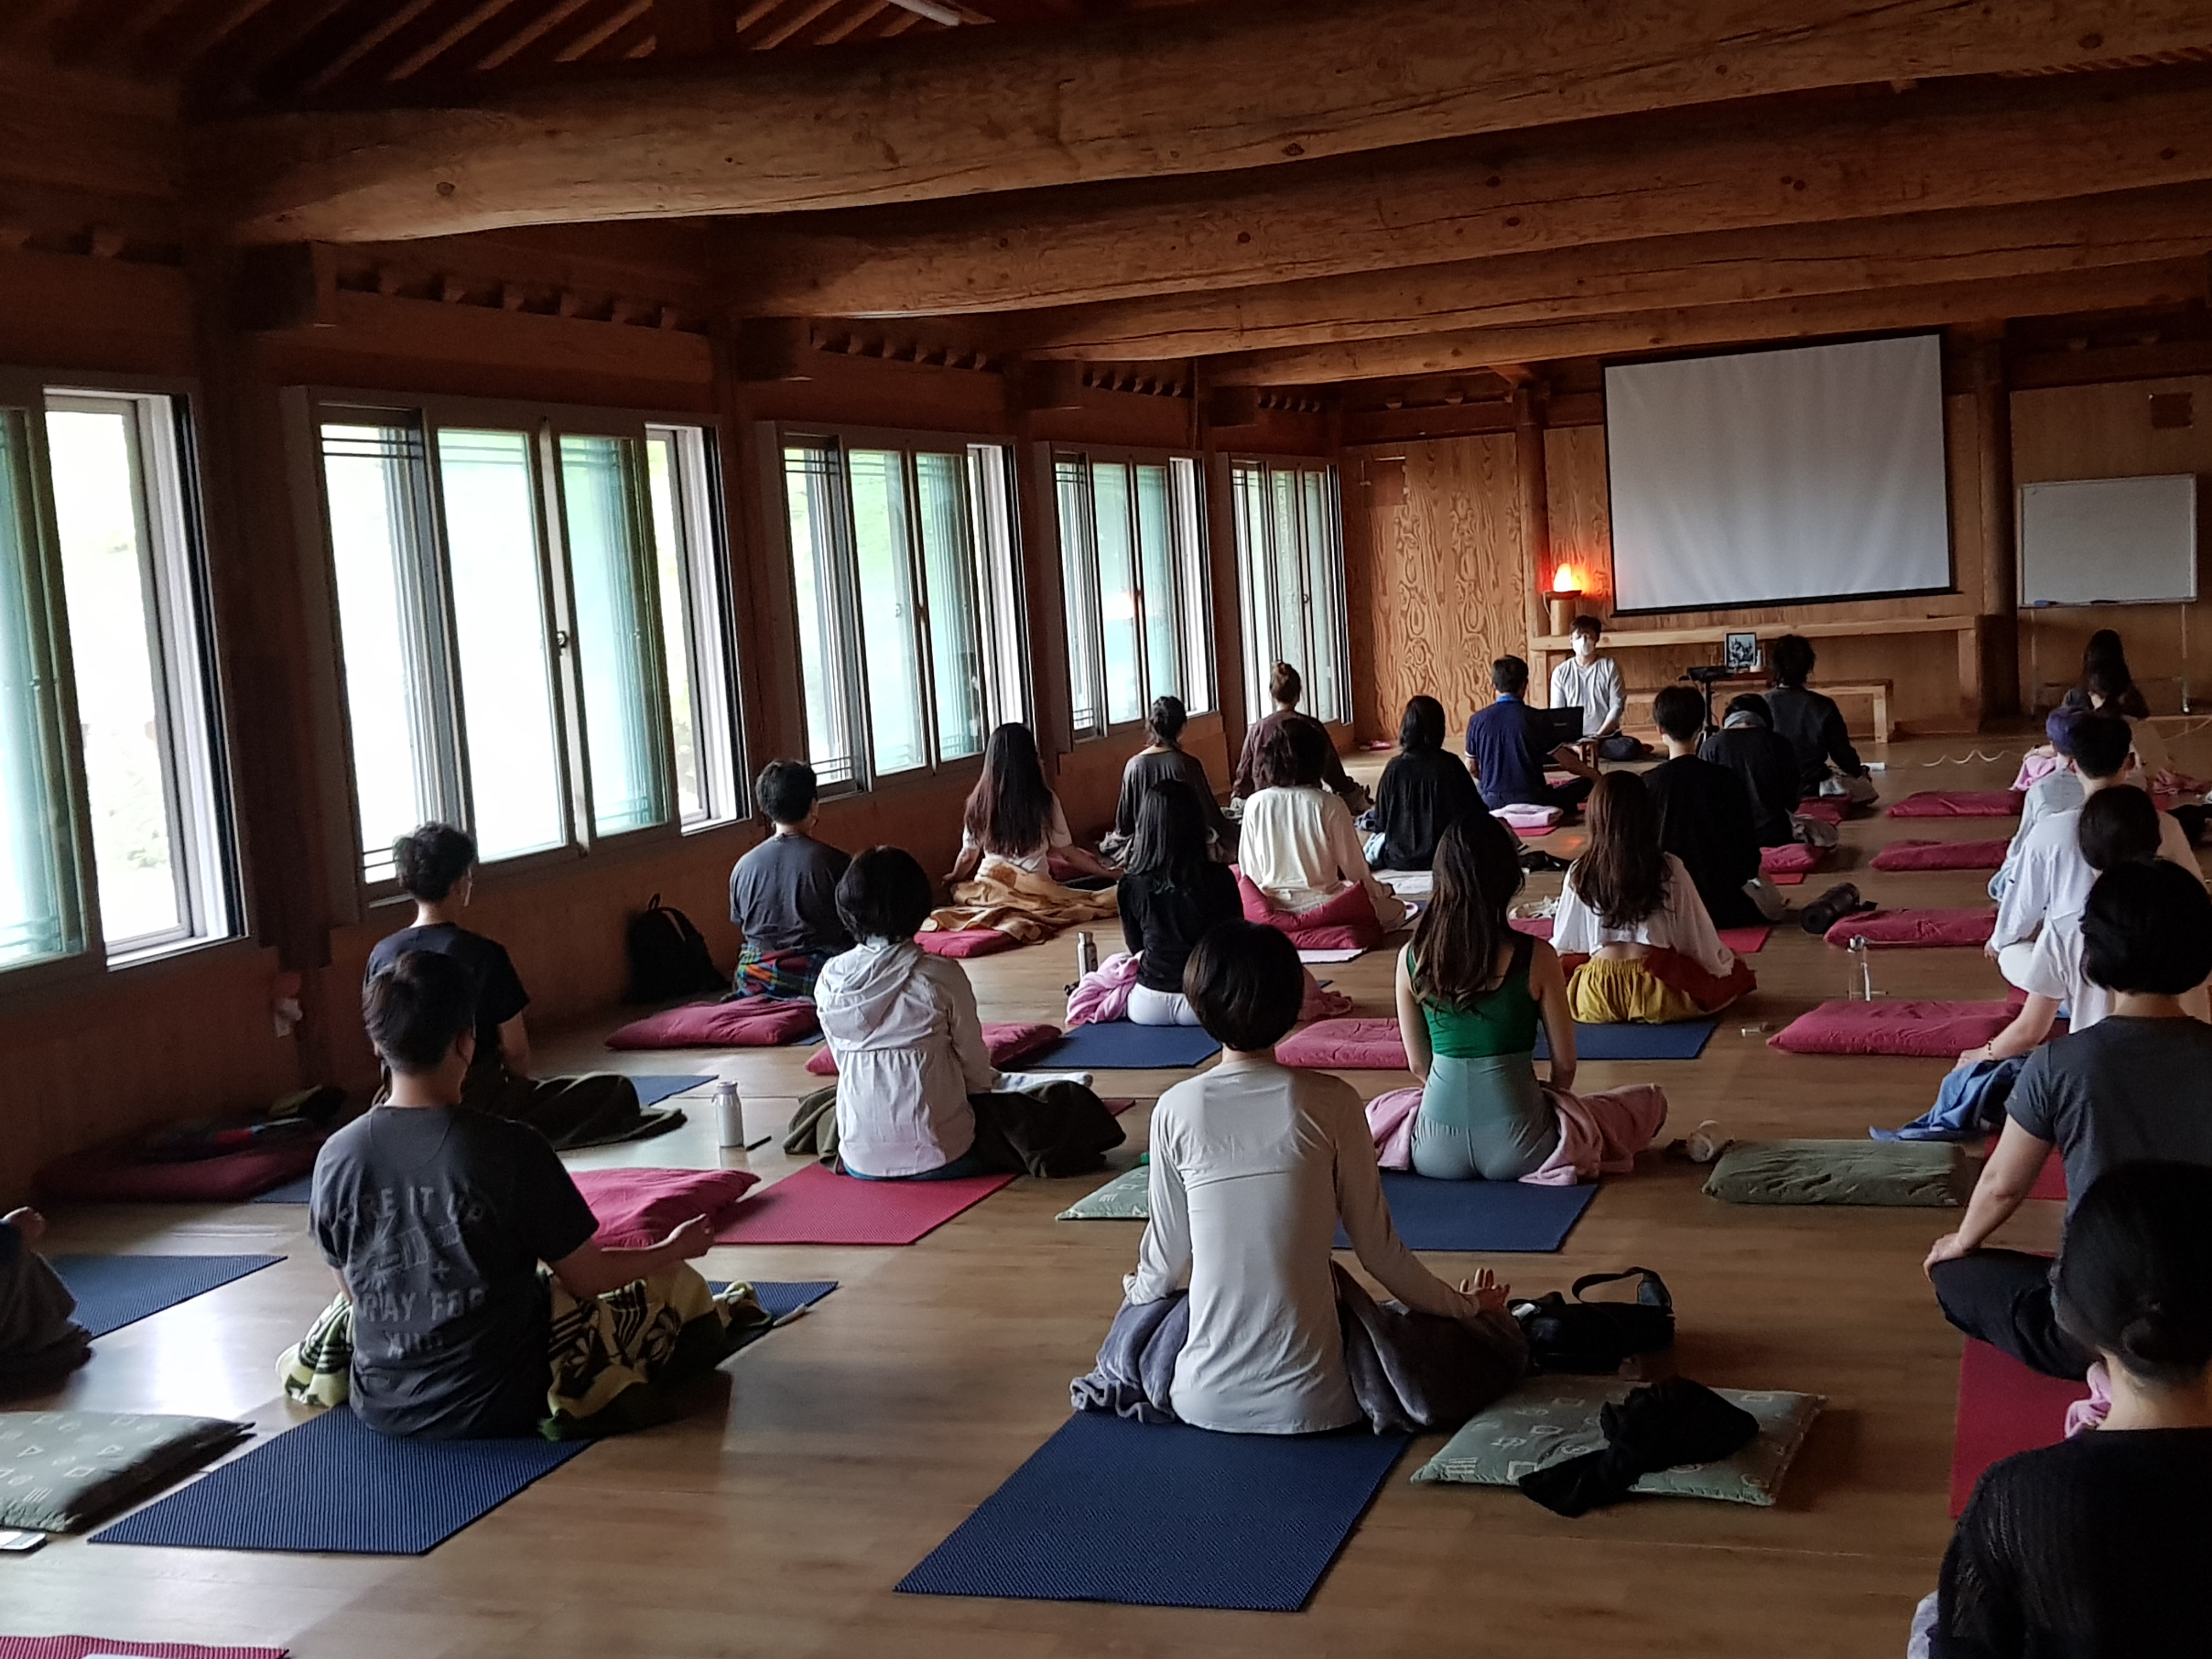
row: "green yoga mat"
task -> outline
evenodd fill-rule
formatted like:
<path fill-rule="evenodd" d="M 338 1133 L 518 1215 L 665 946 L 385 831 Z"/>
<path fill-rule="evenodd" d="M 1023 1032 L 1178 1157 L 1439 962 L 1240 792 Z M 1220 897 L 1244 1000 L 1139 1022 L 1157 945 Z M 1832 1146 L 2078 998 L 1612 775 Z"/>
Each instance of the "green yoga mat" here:
<path fill-rule="evenodd" d="M 1059 1220 L 1106 1219 L 1109 1220 L 1148 1219 L 1149 1165 L 1139 1164 L 1075 1203 L 1058 1216 Z"/>

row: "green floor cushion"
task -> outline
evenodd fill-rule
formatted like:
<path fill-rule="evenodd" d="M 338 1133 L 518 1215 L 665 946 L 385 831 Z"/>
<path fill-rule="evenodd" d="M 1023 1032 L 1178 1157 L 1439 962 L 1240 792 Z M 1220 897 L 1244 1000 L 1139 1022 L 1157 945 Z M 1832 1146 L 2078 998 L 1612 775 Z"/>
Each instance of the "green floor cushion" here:
<path fill-rule="evenodd" d="M 1149 1219 L 1149 1168 L 1142 1164 L 1124 1172 L 1059 1214 L 1058 1220 L 1111 1219 Z"/>
<path fill-rule="evenodd" d="M 1729 1203 L 1753 1205 L 1841 1205 L 1957 1208 L 1966 1203 L 1974 1184 L 1974 1169 L 1961 1146 L 1951 1143 L 1857 1140 L 1787 1139 L 1739 1143 L 1730 1147 L 1717 1163 L 1705 1188 L 1706 1194 Z"/>
<path fill-rule="evenodd" d="M 1523 1474 L 1604 1447 L 1599 1413 L 1605 1402 L 1621 1400 L 1638 1384 L 1620 1378 L 1558 1376 L 1531 1377 L 1517 1390 L 1473 1418 L 1412 1478 L 1416 1481 L 1513 1486 Z M 1639 1494 L 1702 1498 L 1765 1506 L 1774 1504 L 1785 1474 L 1825 1401 L 1820 1395 L 1718 1389 L 1714 1392 L 1758 1418 L 1760 1432 L 1753 1443 L 1726 1460 L 1668 1469 L 1641 1477 L 1632 1490 Z"/>
<path fill-rule="evenodd" d="M 0 1527 L 59 1533 L 76 1530 L 154 1493 L 185 1472 L 252 1435 L 250 1424 L 183 1416 L 76 1412 L 0 1413 Z"/>

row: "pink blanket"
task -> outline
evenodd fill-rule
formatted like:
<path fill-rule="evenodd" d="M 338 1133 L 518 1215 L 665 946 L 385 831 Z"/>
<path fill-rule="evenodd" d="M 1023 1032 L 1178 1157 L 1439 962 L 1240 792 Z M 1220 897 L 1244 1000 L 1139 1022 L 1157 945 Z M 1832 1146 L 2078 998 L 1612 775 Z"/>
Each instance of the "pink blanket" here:
<path fill-rule="evenodd" d="M 1070 1028 L 1082 1024 L 1118 1021 L 1125 1018 L 1132 989 L 1135 986 L 1141 963 L 1139 956 L 1124 952 L 1108 957 L 1097 968 L 1084 976 L 1069 994 L 1065 1022 Z"/>
<path fill-rule="evenodd" d="M 1887 909 L 1846 917 L 1837 921 L 1824 935 L 1828 944 L 1846 948 L 1854 937 L 1864 937 L 1869 948 L 1917 948 L 1974 947 L 1986 944 L 1993 927 L 1995 910 L 1985 908 Z"/>
<path fill-rule="evenodd" d="M 1364 1018 L 1325 1019 L 1297 1030 L 1277 1047 L 1276 1058 L 1281 1065 L 1297 1067 L 1403 1070 L 1407 1063 L 1397 1019 Z"/>
<path fill-rule="evenodd" d="M 605 1249 L 655 1245 L 682 1223 L 702 1217 L 718 1229 L 729 1218 L 731 1210 L 759 1180 L 750 1170 L 627 1168 L 574 1171 L 573 1180 L 600 1224 L 593 1242 Z"/>
<path fill-rule="evenodd" d="M 606 1047 L 619 1050 L 693 1048 L 777 1046 L 802 1040 L 819 1030 L 816 1008 L 811 1000 L 750 997 L 728 1001 L 688 1005 L 623 1026 L 605 1038 Z"/>
<path fill-rule="evenodd" d="M 981 1023 L 981 1031 L 994 1065 L 1004 1069 L 1052 1044 L 1063 1034 L 1058 1026 L 1042 1023 Z M 835 1076 L 838 1068 L 831 1049 L 825 1044 L 808 1058 L 805 1069 L 814 1075 Z"/>
<path fill-rule="evenodd" d="M 1913 1001 L 1901 1000 L 1830 1001 L 1807 1013 L 1768 1040 L 1771 1046 L 1791 1052 L 1861 1055 L 1883 1054 L 1950 1059 L 1996 1036 L 2011 1020 L 2014 1010 L 2002 1001 Z"/>
<path fill-rule="evenodd" d="M 2014 791 L 1938 791 L 1917 792 L 1888 807 L 1888 815 L 1896 817 L 1997 817 L 2018 816 L 2021 809 L 2021 796 Z"/>
<path fill-rule="evenodd" d="M 1561 1139 L 1553 1155 L 1538 1169 L 1519 1178 L 1522 1183 L 1559 1186 L 1596 1179 L 1601 1174 L 1625 1174 L 1632 1170 L 1636 1154 L 1649 1146 L 1666 1121 L 1668 1105 L 1662 1088 L 1644 1084 L 1583 1095 L 1544 1086 L 1544 1091 L 1558 1115 Z M 1395 1170 L 1409 1170 L 1412 1133 L 1423 1091 L 1415 1087 L 1389 1091 L 1368 1103 L 1367 1114 L 1381 1166 Z"/>
<path fill-rule="evenodd" d="M 1885 846 L 1872 861 L 1872 868 L 1885 871 L 1995 870 L 2002 865 L 2010 842 L 2007 840 L 1960 842 L 1901 840 Z"/>
<path fill-rule="evenodd" d="M 2030 751 L 2024 754 L 2021 767 L 2011 787 L 2015 792 L 2023 793 L 2037 781 L 2057 769 L 2060 763 L 2055 753 Z"/>

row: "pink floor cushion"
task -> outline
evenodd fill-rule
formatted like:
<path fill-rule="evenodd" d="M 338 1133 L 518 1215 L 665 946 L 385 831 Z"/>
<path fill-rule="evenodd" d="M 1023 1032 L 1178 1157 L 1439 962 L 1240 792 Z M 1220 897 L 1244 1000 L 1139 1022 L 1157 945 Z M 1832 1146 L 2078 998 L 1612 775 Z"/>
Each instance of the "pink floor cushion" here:
<path fill-rule="evenodd" d="M 2020 815 L 2023 796 L 2010 790 L 1996 791 L 1923 791 L 1914 793 L 1888 807 L 1888 815 L 1896 817 L 2002 817 Z"/>
<path fill-rule="evenodd" d="M 1802 801 L 1794 811 L 1794 816 L 1812 819 L 1833 824 L 1840 824 L 1850 811 L 1850 804 L 1841 796 L 1809 799 Z"/>
<path fill-rule="evenodd" d="M 1020 943 L 1011 935 L 995 927 L 948 931 L 927 930 L 915 935 L 915 945 L 927 954 L 950 958 L 979 957 L 1018 948 Z"/>
<path fill-rule="evenodd" d="M 1802 874 L 1820 867 L 1832 849 L 1813 847 L 1802 842 L 1793 842 L 1783 846 L 1761 848 L 1761 868 L 1770 877 L 1780 874 Z"/>
<path fill-rule="evenodd" d="M 1826 933 L 1826 943 L 1845 948 L 1853 938 L 1863 937 L 1870 948 L 1920 948 L 1978 947 L 1988 942 L 1993 927 L 1995 910 L 1986 908 L 1907 908 L 1879 910 L 1840 919 Z"/>
<path fill-rule="evenodd" d="M 1246 921 L 1284 932 L 1300 950 L 1377 949 L 1383 939 L 1372 902 L 1363 887 L 1352 885 L 1312 910 L 1293 913 L 1274 908 L 1263 891 L 1239 872 L 1237 880 Z"/>
<path fill-rule="evenodd" d="M 118 1144 L 64 1156 L 39 1170 L 35 1178 L 40 1191 L 49 1198 L 94 1202 L 240 1202 L 305 1175 L 313 1170 L 322 1140 L 314 1136 L 189 1162 L 151 1163 L 135 1161 L 135 1146 Z"/>
<path fill-rule="evenodd" d="M 729 1211 L 760 1179 L 750 1170 L 631 1168 L 574 1171 L 572 1177 L 600 1224 L 592 1242 L 604 1248 L 643 1247 L 657 1244 L 684 1222 L 703 1218 L 717 1228 L 729 1218 Z"/>
<path fill-rule="evenodd" d="M 1870 1055 L 1877 1054 L 1953 1059 L 1966 1049 L 1989 1042 L 2009 1024 L 2014 1012 L 2002 1001 L 1877 1000 L 1870 1002 L 1832 1000 L 1805 1014 L 1769 1039 L 1770 1046 L 1796 1053 Z"/>
<path fill-rule="evenodd" d="M 1048 1023 L 983 1023 L 981 1029 L 993 1063 L 1002 1069 L 1011 1067 L 1054 1043 L 1064 1034 L 1059 1026 Z M 831 1049 L 826 1044 L 808 1058 L 805 1069 L 815 1075 L 835 1076 L 838 1069 Z"/>
<path fill-rule="evenodd" d="M 1762 950 L 1771 933 L 1771 927 L 1762 925 L 1717 930 L 1721 943 L 1738 955 L 1756 953 Z M 1512 929 L 1548 941 L 1553 938 L 1553 919 L 1547 917 L 1536 918 L 1510 918 L 1508 924 Z"/>
<path fill-rule="evenodd" d="M 1407 1061 L 1398 1023 L 1395 1018 L 1356 1018 L 1320 1021 L 1295 1032 L 1278 1046 L 1275 1055 L 1281 1065 L 1296 1067 L 1403 1070 Z"/>
<path fill-rule="evenodd" d="M 605 1038 L 606 1047 L 616 1049 L 642 1049 L 779 1046 L 803 1040 L 819 1030 L 815 1004 L 806 1000 L 749 997 L 729 1001 L 686 1005 L 622 1027 Z"/>
<path fill-rule="evenodd" d="M 1871 861 L 1873 869 L 1886 871 L 1995 870 L 2002 865 L 2010 842 L 2007 840 L 1956 842 L 1903 840 L 1886 845 Z"/>

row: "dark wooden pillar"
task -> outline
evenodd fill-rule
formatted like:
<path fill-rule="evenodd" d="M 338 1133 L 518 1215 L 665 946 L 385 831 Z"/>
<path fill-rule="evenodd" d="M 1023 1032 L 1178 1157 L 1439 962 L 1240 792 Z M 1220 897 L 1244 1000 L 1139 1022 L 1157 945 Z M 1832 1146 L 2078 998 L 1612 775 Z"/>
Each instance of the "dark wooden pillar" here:
<path fill-rule="evenodd" d="M 1971 358 L 1976 412 L 1977 454 L 1984 559 L 1979 609 L 1984 616 L 1981 708 L 1966 712 L 1989 718 L 2020 713 L 2017 580 L 2012 449 L 2004 342 L 2001 337 L 1978 343 Z"/>
<path fill-rule="evenodd" d="M 1525 381 L 1515 386 L 1512 398 L 1517 511 L 1522 532 L 1522 562 L 1527 581 L 1526 612 L 1532 653 L 1534 639 L 1551 633 L 1545 595 L 1551 574 L 1552 555 L 1548 514 L 1548 489 L 1544 432 L 1537 386 Z M 1532 662 L 1532 673 L 1540 672 L 1540 664 Z"/>

